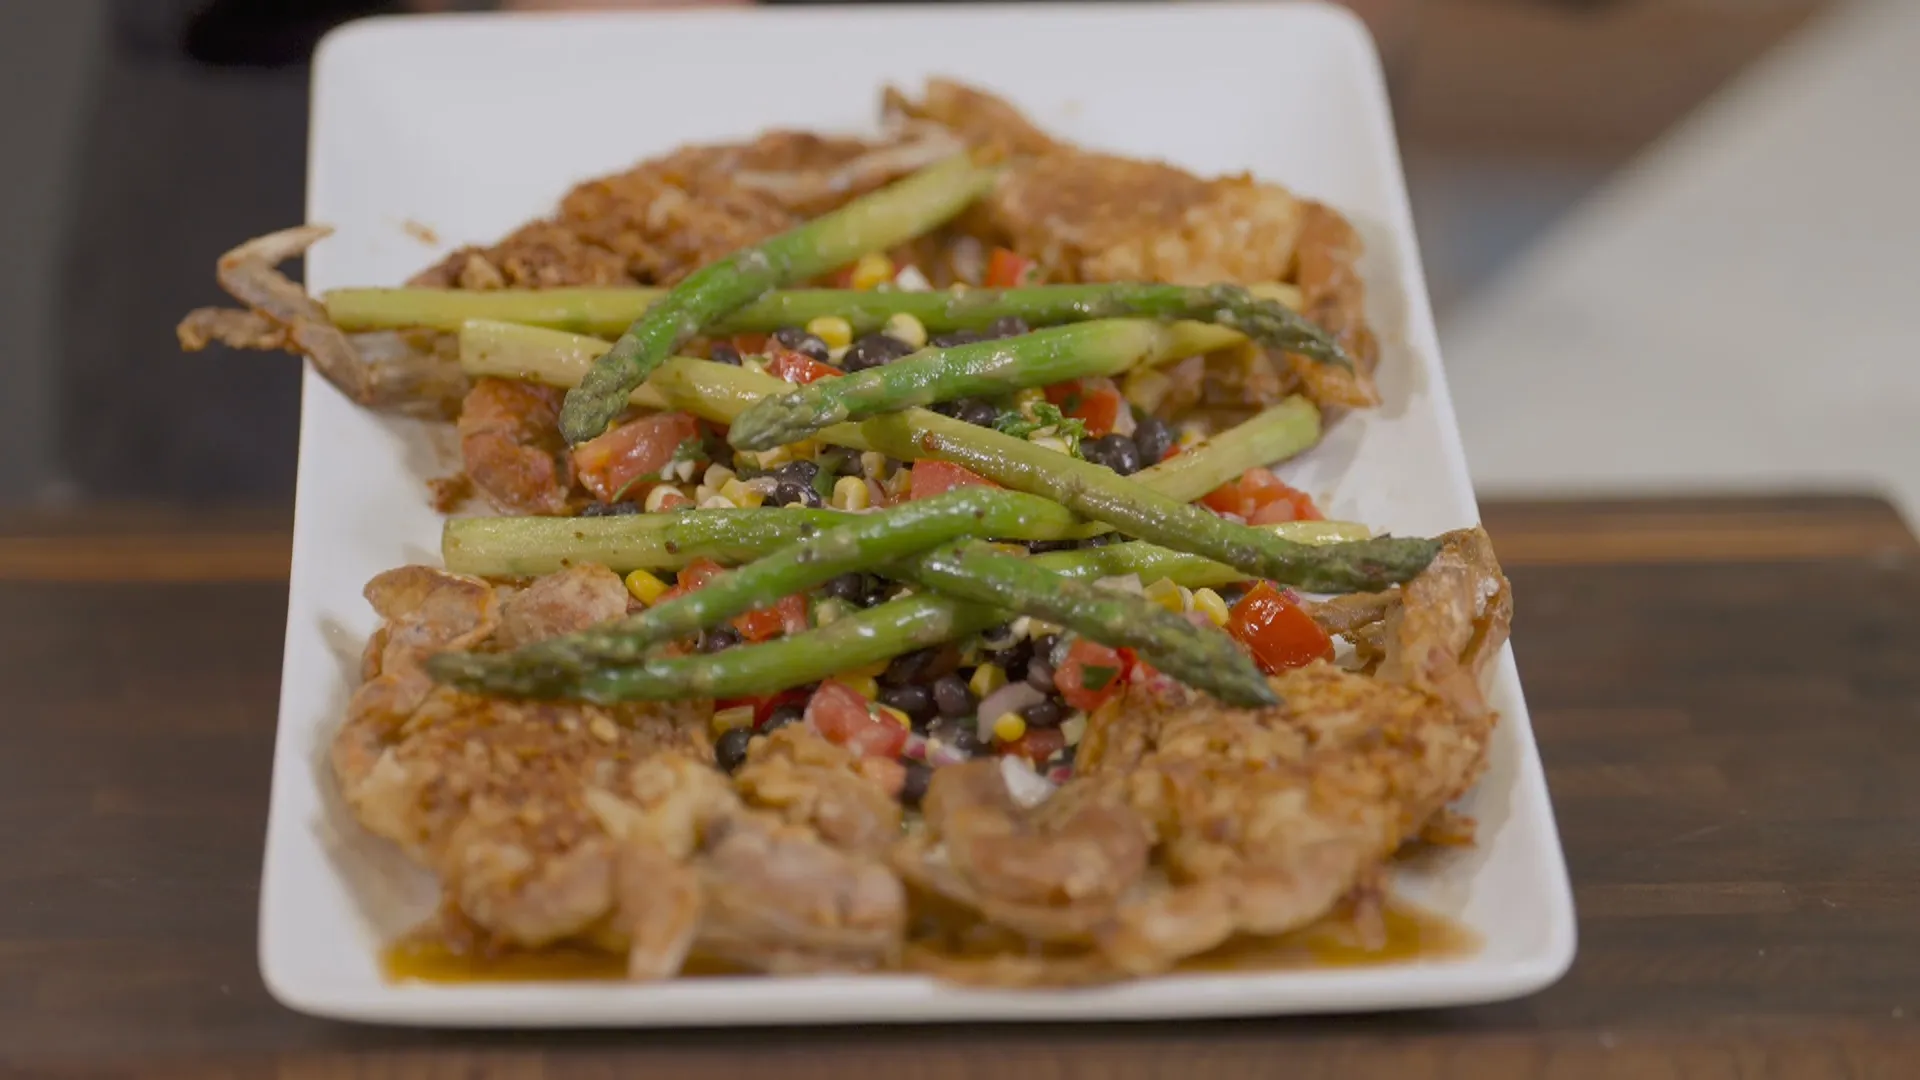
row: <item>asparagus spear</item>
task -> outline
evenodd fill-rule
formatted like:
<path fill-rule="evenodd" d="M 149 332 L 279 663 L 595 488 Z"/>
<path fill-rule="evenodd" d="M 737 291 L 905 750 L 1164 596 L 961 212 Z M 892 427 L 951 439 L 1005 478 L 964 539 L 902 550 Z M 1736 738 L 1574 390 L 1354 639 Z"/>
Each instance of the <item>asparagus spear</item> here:
<path fill-rule="evenodd" d="M 1077 525 L 1078 517 L 1056 503 L 1021 493 L 970 487 L 872 514 L 831 514 L 838 519 L 830 528 L 814 531 L 737 570 L 715 577 L 699 590 L 658 605 L 634 616 L 546 642 L 524 652 L 542 661 L 580 670 L 597 662 L 631 662 L 641 659 L 652 645 L 690 635 L 786 595 L 810 589 L 840 575 L 912 556 L 961 536 L 1007 538 L 1042 534 L 1063 537 Z M 791 515 L 789 510 L 766 511 L 768 528 L 783 532 L 772 520 Z"/>
<path fill-rule="evenodd" d="M 559 669 L 506 671 L 475 654 L 445 653 L 428 662 L 434 676 L 474 691 L 540 697 L 570 697 L 605 703 L 628 700 L 753 696 L 804 684 L 990 628 L 1006 619 L 1004 610 L 932 593 L 909 596 L 843 617 L 827 626 L 757 645 L 742 646 L 714 654 L 674 658 L 652 658 L 636 665 L 596 667 L 590 674 L 576 675 Z M 1228 584 L 1244 577 L 1230 567 L 1138 542 L 1036 556 L 1025 565 L 1081 581 L 1132 574 L 1155 580 L 1164 577 L 1191 587 Z"/>
<path fill-rule="evenodd" d="M 1422 538 L 1379 538 L 1321 549 L 1294 544 L 1254 528 L 1226 520 L 1085 461 L 952 418 L 916 411 L 874 418 L 861 425 L 863 435 L 877 449 L 897 457 L 932 457 L 957 463 L 1011 488 L 1046 496 L 1084 515 L 1137 537 L 1211 558 L 1251 574 L 1317 592 L 1374 591 L 1410 578 L 1426 567 L 1439 549 L 1439 541 Z"/>
<path fill-rule="evenodd" d="M 985 329 L 999 319 L 1013 317 L 1033 328 L 1128 316 L 1170 320 L 1194 320 L 1240 331 L 1267 344 L 1343 366 L 1351 366 L 1335 340 L 1297 314 L 1301 298 L 1292 286 L 1273 284 L 1250 287 L 1119 283 L 1050 285 L 1017 288 L 898 292 L 818 289 L 775 291 L 713 322 L 711 330 L 722 333 L 765 332 L 804 324 L 821 315 L 846 318 L 857 335 L 880 330 L 895 314 L 913 315 L 930 333 Z M 468 319 L 495 320 L 590 334 L 618 334 L 666 294 L 666 290 L 643 288 L 590 288 L 474 290 L 421 288 L 356 288 L 329 291 L 322 298 L 331 322 L 349 332 L 420 327 L 456 332 Z"/>
<path fill-rule="evenodd" d="M 1203 689 L 1227 703 L 1247 707 L 1275 704 L 1279 701 L 1257 668 L 1227 635 L 1210 627 L 1203 629 L 1142 596 L 1118 590 L 1099 589 L 1031 564 L 1030 560 L 1003 555 L 977 542 L 941 546 L 912 561 L 908 577 L 951 597 L 1037 616 L 1074 630 L 1105 645 L 1134 648 L 1154 666 L 1192 687 Z"/>
<path fill-rule="evenodd" d="M 834 268 L 867 253 L 905 242 L 953 217 L 987 189 L 998 174 L 960 155 L 849 203 L 839 209 L 694 272 L 638 318 L 567 396 L 561 414 L 562 435 L 576 444 L 598 436 L 626 404 L 628 397 L 669 355 L 709 324 L 782 284 Z"/>
<path fill-rule="evenodd" d="M 1154 364 L 1174 357 L 1178 336 L 1166 325 L 1140 319 L 1107 319 L 1041 330 L 1011 338 L 923 350 L 891 364 L 812 384 L 762 399 L 734 420 L 728 440 L 739 449 L 764 450 L 798 441 L 823 428 L 887 412 L 974 396 L 998 397 L 1019 389 L 1086 377 L 1110 375 L 1141 364 Z"/>
<path fill-rule="evenodd" d="M 443 525 L 442 556 L 449 571 L 485 577 L 538 576 L 581 563 L 598 563 L 623 574 L 636 569 L 675 570 L 701 557 L 732 565 L 764 556 L 805 537 L 809 528 L 826 530 L 856 517 L 839 511 L 768 507 L 730 510 L 686 510 L 668 514 L 641 514 L 596 518 L 525 517 L 452 518 Z M 1276 534 L 1301 543 L 1324 544 L 1366 539 L 1370 532 L 1364 525 L 1334 521 L 1309 521 L 1267 527 Z M 1084 526 L 1059 532 L 1052 517 L 1023 523 L 1023 528 L 1000 527 L 993 530 L 1000 539 L 1051 540 L 1073 538 Z M 1241 580 L 1247 575 L 1235 573 L 1224 580 Z"/>

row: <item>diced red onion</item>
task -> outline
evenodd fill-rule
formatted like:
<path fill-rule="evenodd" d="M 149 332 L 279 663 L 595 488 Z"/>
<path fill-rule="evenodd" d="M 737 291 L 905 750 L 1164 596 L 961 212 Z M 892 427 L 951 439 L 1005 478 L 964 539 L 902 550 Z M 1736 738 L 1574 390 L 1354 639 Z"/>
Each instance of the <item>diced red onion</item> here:
<path fill-rule="evenodd" d="M 1004 755 L 1000 760 L 1003 779 L 1014 802 L 1023 808 L 1031 808 L 1045 801 L 1055 791 L 1055 784 L 1037 773 L 1023 759 Z"/>
<path fill-rule="evenodd" d="M 991 741 L 993 734 L 993 725 L 1000 717 L 1009 713 L 1019 713 L 1027 707 L 1045 700 L 1045 695 L 1024 681 L 1008 683 L 982 700 L 977 713 L 977 735 L 983 743 Z"/>

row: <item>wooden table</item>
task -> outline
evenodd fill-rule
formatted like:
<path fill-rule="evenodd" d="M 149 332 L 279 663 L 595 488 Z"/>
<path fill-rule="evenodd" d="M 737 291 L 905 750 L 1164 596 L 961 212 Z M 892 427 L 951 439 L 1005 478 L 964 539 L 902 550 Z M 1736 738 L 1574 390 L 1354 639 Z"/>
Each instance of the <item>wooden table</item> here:
<path fill-rule="evenodd" d="M 124 512 L 0 519 L 0 1064 L 25 1071 L 97 1074 L 506 1075 L 867 1077 L 1237 1076 L 1455 1078 L 1620 1076 L 1674 1078 L 1920 1077 L 1920 545 L 1885 504 L 1864 497 L 1490 506 L 1486 516 L 1517 586 L 1516 644 L 1576 885 L 1581 955 L 1565 981 L 1528 1000 L 1490 1007 L 1392 1016 L 1177 1024 L 500 1035 L 379 1030 L 308 1020 L 272 1003 L 255 972 L 256 897 L 284 611 L 285 527 L 275 516 Z"/>

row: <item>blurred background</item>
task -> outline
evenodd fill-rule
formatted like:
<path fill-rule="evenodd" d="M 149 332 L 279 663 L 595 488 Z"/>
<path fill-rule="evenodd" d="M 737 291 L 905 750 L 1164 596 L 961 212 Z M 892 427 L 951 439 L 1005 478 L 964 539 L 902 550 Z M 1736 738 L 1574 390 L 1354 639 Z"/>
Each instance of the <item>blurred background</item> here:
<path fill-rule="evenodd" d="M 1920 176 L 1920 4 L 1909 0 L 1352 0 L 1373 28 L 1389 70 L 1415 215 L 1476 484 L 1490 495 L 1846 488 L 1886 490 L 1913 517 L 1920 495 L 1920 283 L 1907 258 L 1920 229 L 1913 191 Z M 0 262 L 0 508 L 56 507 L 84 501 L 290 506 L 298 407 L 296 367 L 277 355 L 178 354 L 171 328 L 188 308 L 224 299 L 211 281 L 214 258 L 233 242 L 301 219 L 309 54 L 329 27 L 360 15 L 399 10 L 669 6 L 626 0 L 412 0 L 8 0 L 0 5 L 0 212 L 9 257 Z"/>

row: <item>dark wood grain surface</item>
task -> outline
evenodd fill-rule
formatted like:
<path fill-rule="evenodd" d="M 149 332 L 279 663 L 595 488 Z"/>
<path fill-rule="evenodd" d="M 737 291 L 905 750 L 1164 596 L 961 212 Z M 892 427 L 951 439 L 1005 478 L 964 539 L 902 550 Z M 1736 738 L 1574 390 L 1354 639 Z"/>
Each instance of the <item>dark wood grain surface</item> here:
<path fill-rule="evenodd" d="M 180 1075 L 863 1077 L 1285 1076 L 1778 1078 L 1920 1077 L 1920 546 L 1886 505 L 1867 498 L 1492 505 L 1486 517 L 1514 577 L 1520 612 L 1514 638 L 1577 891 L 1580 957 L 1563 982 L 1529 999 L 1491 1007 L 1387 1016 L 1157 1025 L 995 1026 L 520 1035 L 399 1031 L 324 1023 L 288 1013 L 268 999 L 254 966 L 256 902 L 284 612 L 285 522 L 279 515 L 128 512 L 0 518 L 0 1066 L 24 1073 Z"/>

